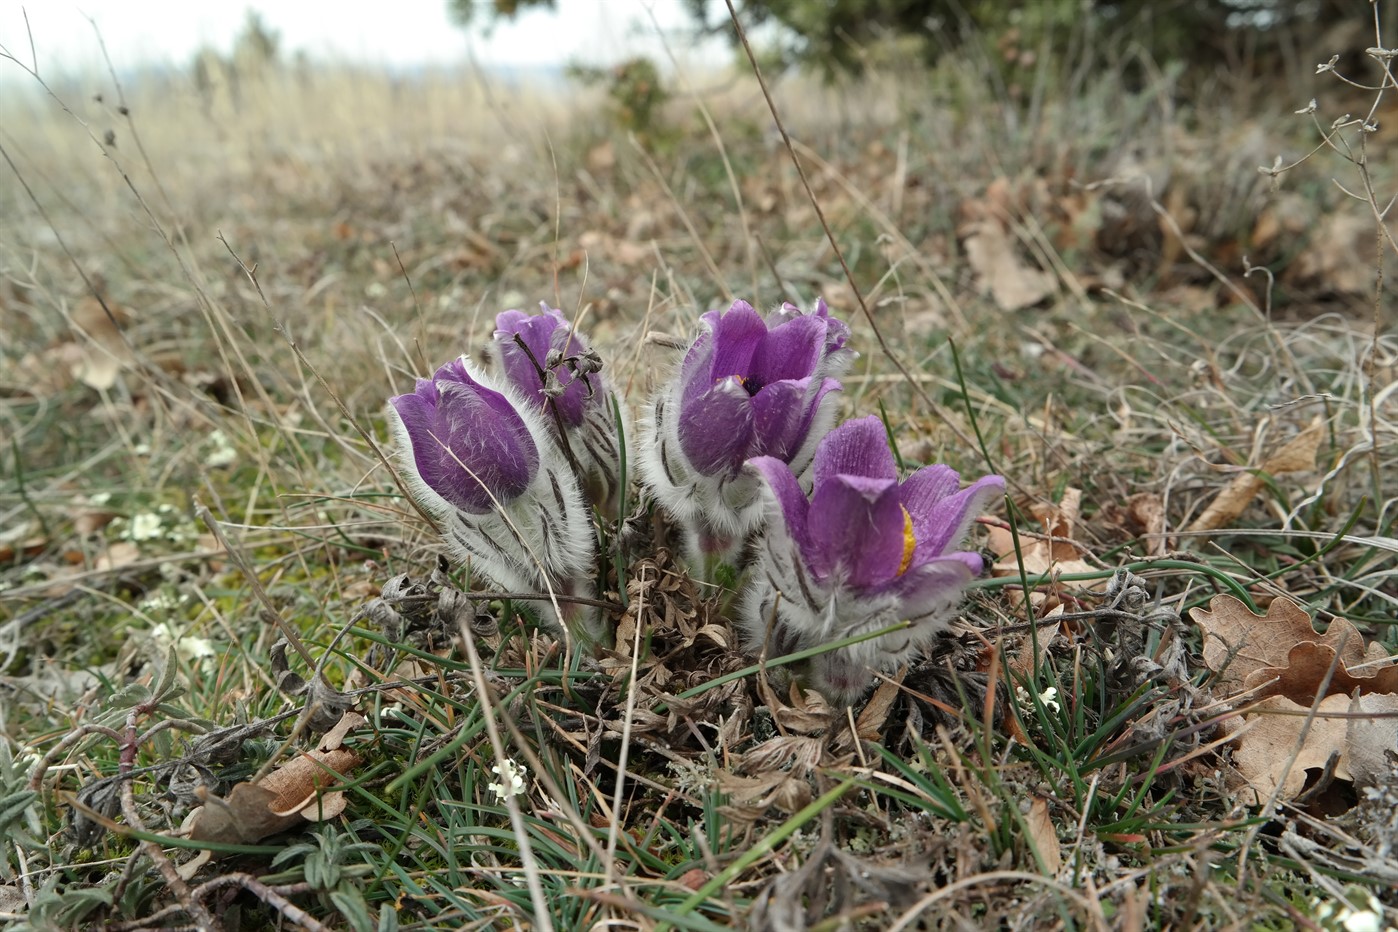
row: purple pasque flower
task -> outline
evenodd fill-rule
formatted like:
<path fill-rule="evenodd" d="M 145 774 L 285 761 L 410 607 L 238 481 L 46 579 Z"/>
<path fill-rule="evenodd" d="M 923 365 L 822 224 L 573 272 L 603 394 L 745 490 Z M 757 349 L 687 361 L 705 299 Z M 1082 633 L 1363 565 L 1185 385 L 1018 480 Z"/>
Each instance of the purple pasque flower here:
<path fill-rule="evenodd" d="M 537 410 L 510 392 L 496 387 L 463 357 L 440 367 L 431 379 L 418 379 L 414 392 L 390 398 L 389 412 L 405 483 L 412 498 L 437 524 L 454 556 L 508 591 L 549 593 L 550 599 L 539 611 L 546 623 L 562 628 L 591 648 L 606 641 L 597 610 L 556 596 L 592 597 L 596 540 L 577 480 Z"/>
<path fill-rule="evenodd" d="M 900 483 L 881 419 L 870 416 L 845 422 L 822 439 L 814 458 L 812 491 L 808 497 L 788 465 L 773 457 L 754 458 L 748 465 L 763 478 L 766 525 L 751 586 L 742 604 L 741 621 L 749 648 L 779 656 L 908 621 L 910 628 L 813 657 L 805 673 L 807 681 L 833 701 L 848 703 L 858 698 L 872 682 L 871 671 L 890 672 L 925 648 L 943 628 L 961 598 L 964 587 L 983 570 L 980 554 L 956 550 L 977 514 L 1004 493 L 1004 479 L 989 475 L 961 490 L 959 474 L 945 465 L 924 466 Z"/>
<path fill-rule="evenodd" d="M 647 421 L 642 425 L 641 462 L 643 476 L 658 500 L 686 531 L 688 554 L 695 570 L 708 576 L 718 563 L 732 559 L 761 520 L 760 479 L 743 465 L 750 457 L 770 456 L 802 474 L 833 419 L 839 377 L 856 354 L 845 346 L 850 331 L 844 322 L 831 316 L 823 300 L 810 315 L 787 303 L 763 318 L 748 303 L 736 300 L 726 312 L 710 311 L 701 317 L 702 332 L 687 352 L 676 378 L 652 403 Z"/>
<path fill-rule="evenodd" d="M 612 397 L 600 372 L 601 360 L 560 311 L 541 302 L 540 313 L 531 315 L 519 310 L 507 310 L 496 316 L 496 330 L 488 352 L 511 387 L 540 410 L 573 461 L 589 499 L 608 517 L 615 520 L 621 483 L 621 442 L 612 404 Z"/>

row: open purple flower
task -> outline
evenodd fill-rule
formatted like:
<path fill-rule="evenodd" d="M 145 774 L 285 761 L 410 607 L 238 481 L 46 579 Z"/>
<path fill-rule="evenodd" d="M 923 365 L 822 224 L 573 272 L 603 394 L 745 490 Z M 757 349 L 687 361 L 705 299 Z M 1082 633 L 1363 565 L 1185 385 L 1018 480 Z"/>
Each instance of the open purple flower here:
<path fill-rule="evenodd" d="M 761 521 L 760 482 L 743 464 L 752 457 L 768 455 L 802 473 L 833 418 L 838 378 L 856 355 L 845 346 L 850 330 L 841 320 L 831 317 L 823 300 L 810 315 L 787 303 L 763 319 L 744 301 L 736 301 L 726 312 L 710 311 L 701 317 L 703 331 L 690 348 L 674 381 L 653 403 L 641 437 L 643 475 L 660 502 L 687 531 L 690 560 L 704 573 L 716 563 L 731 558 Z"/>
<path fill-rule="evenodd" d="M 752 586 L 745 597 L 741 618 L 749 648 L 778 656 L 885 628 L 906 619 L 908 629 L 815 656 L 806 671 L 807 681 L 833 701 L 851 702 L 871 684 L 871 671 L 890 672 L 927 647 L 955 609 L 965 586 L 983 570 L 980 555 L 956 550 L 977 515 L 1004 492 L 1004 479 L 988 475 L 962 490 L 958 473 L 944 465 L 925 466 L 900 483 L 881 420 L 872 416 L 846 422 L 825 436 L 814 457 L 812 493 L 806 495 L 788 465 L 773 457 L 757 457 L 748 464 L 764 481 L 766 526 Z"/>
<path fill-rule="evenodd" d="M 591 521 L 574 475 L 536 409 L 495 388 L 463 358 L 440 367 L 431 379 L 418 379 L 414 392 L 390 398 L 390 421 L 396 438 L 403 478 L 413 499 L 437 523 L 455 557 L 509 591 L 546 592 L 554 596 L 592 597 L 595 545 Z M 552 598 L 539 612 L 547 623 L 562 625 L 589 648 L 605 641 L 596 609 Z"/>
<path fill-rule="evenodd" d="M 606 516 L 615 519 L 621 482 L 621 443 L 612 406 L 612 397 L 600 373 L 601 361 L 560 311 L 542 303 L 538 315 L 510 309 L 497 315 L 495 335 L 489 350 L 509 385 L 540 409 L 573 460 L 589 498 Z"/>

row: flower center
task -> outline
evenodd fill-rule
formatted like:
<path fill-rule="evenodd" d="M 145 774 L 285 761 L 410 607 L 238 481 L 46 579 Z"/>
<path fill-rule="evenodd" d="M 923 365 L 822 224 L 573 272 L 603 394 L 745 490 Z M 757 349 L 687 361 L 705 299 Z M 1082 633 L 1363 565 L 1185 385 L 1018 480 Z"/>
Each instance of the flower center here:
<path fill-rule="evenodd" d="M 755 396 L 760 391 L 763 386 L 761 381 L 750 376 L 735 374 L 728 377 L 735 380 L 739 385 L 743 387 L 749 396 Z"/>
<path fill-rule="evenodd" d="M 917 542 L 915 537 L 912 519 L 906 508 L 900 506 L 904 520 L 903 533 L 904 544 L 902 557 L 897 574 L 899 577 L 907 571 L 912 561 Z"/>

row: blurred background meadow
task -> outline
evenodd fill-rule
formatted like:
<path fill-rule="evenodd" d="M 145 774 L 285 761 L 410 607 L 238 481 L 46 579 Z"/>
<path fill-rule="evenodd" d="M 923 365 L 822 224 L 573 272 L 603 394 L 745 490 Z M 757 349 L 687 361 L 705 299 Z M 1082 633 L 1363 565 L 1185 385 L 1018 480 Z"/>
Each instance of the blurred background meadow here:
<path fill-rule="evenodd" d="M 737 43 L 727 5 L 699 0 L 420 0 L 397 10 L 231 3 L 200 12 L 154 3 L 0 10 L 0 786 L 0 914 L 17 928 L 988 928 L 1361 928 L 1398 925 L 1394 650 L 1398 380 L 1392 212 L 1397 6 L 1390 0 L 948 3 L 931 0 L 734 0 L 754 53 Z M 947 651 L 850 711 L 771 684 L 739 650 L 722 602 L 687 577 L 660 533 L 605 572 L 625 643 L 601 670 L 575 669 L 505 601 L 483 603 L 469 620 L 408 607 L 461 581 L 380 460 L 387 398 L 490 336 L 496 312 L 548 303 L 579 319 L 633 408 L 662 383 L 702 313 L 741 298 L 760 308 L 827 301 L 862 354 L 845 383 L 843 415 L 882 414 L 902 463 L 1005 475 L 1010 499 L 972 535 L 995 570 L 975 588 Z M 1241 676 L 1207 642 L 1245 628 L 1276 642 Z M 198 807 L 232 813 L 230 826 L 187 834 Z M 329 773 L 340 773 L 335 807 L 318 804 Z"/>

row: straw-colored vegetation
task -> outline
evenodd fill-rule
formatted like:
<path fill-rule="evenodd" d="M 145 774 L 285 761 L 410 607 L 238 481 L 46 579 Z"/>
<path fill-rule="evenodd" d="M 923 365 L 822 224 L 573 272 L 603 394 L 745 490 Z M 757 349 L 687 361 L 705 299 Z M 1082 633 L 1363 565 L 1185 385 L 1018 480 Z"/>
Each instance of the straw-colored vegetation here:
<path fill-rule="evenodd" d="M 1398 925 L 1393 707 L 1398 404 L 1391 225 L 1394 80 L 1368 22 L 1358 52 L 1326 71 L 1178 74 L 1114 49 L 1016 59 L 1012 42 L 829 89 L 786 77 L 772 87 L 790 151 L 752 74 L 669 79 L 669 100 L 635 131 L 600 90 L 506 87 L 456 72 L 411 78 L 283 67 L 194 79 L 33 78 L 4 93 L 0 219 L 0 911 L 19 928 L 721 928 L 1349 927 L 1361 912 Z M 851 324 L 860 359 L 845 381 L 844 414 L 883 413 L 906 467 L 932 462 L 1008 477 L 1009 500 L 973 532 L 995 570 L 975 587 L 943 649 L 851 710 L 832 709 L 740 651 L 722 602 L 688 578 L 653 515 L 606 530 L 619 648 L 600 669 L 568 657 L 511 602 L 453 599 L 463 583 L 381 462 L 385 399 L 489 335 L 496 311 L 547 302 L 577 316 L 633 405 L 663 378 L 698 314 L 740 297 L 759 306 L 824 299 Z M 315 788 L 341 773 L 338 801 Z"/>

